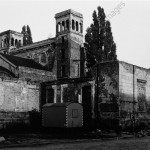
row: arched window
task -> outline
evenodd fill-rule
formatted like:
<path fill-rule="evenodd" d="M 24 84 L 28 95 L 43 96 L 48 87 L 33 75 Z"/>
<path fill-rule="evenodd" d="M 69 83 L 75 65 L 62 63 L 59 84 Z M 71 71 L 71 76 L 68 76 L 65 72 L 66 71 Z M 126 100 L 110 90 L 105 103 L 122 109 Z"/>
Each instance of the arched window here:
<path fill-rule="evenodd" d="M 21 40 L 19 40 L 19 46 L 21 46 Z"/>
<path fill-rule="evenodd" d="M 15 41 L 15 46 L 19 45 L 18 44 L 17 38 Z"/>
<path fill-rule="evenodd" d="M 73 19 L 72 21 L 72 28 L 74 31 L 75 28 L 75 24 Z"/>
<path fill-rule="evenodd" d="M 66 27 L 68 31 L 69 29 L 69 20 L 66 20 Z"/>
<path fill-rule="evenodd" d="M 5 37 L 4 41 L 4 45 L 6 48 L 7 44 L 7 41 Z"/>
<path fill-rule="evenodd" d="M 34 54 L 33 59 L 35 62 L 39 63 L 39 56 L 36 54 Z"/>
<path fill-rule="evenodd" d="M 60 21 L 57 25 L 57 31 L 60 32 L 61 30 L 61 26 Z"/>
<path fill-rule="evenodd" d="M 2 39 L 1 44 L 2 49 L 4 46 L 4 41 Z"/>
<path fill-rule="evenodd" d="M 11 38 L 11 46 L 14 46 L 14 38 Z"/>
<path fill-rule="evenodd" d="M 76 20 L 76 31 L 78 31 L 78 22 Z"/>
<path fill-rule="evenodd" d="M 80 33 L 84 32 L 83 31 L 82 27 L 82 23 L 80 23 Z"/>
<path fill-rule="evenodd" d="M 41 55 L 41 63 L 46 63 L 46 55 L 47 54 L 43 53 Z"/>
<path fill-rule="evenodd" d="M 66 22 L 62 21 L 62 31 L 66 30 L 65 29 L 65 23 Z"/>

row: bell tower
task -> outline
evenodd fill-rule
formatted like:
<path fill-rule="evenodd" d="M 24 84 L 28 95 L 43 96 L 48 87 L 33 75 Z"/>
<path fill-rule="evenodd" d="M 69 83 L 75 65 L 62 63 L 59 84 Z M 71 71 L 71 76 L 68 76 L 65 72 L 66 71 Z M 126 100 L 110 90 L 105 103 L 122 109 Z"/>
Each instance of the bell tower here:
<path fill-rule="evenodd" d="M 81 75 L 81 67 L 83 63 L 81 63 L 81 53 L 83 42 L 83 15 L 77 12 L 70 9 L 56 14 L 55 16 L 56 22 L 56 35 L 57 55 L 57 77 L 60 78 L 79 78 Z"/>

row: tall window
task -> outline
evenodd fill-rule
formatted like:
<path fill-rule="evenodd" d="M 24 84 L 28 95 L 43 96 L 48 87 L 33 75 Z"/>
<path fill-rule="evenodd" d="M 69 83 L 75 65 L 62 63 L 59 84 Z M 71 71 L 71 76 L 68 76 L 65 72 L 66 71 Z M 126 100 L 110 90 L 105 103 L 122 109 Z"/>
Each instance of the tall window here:
<path fill-rule="evenodd" d="M 65 49 L 61 49 L 61 59 L 65 59 Z"/>
<path fill-rule="evenodd" d="M 21 40 L 19 40 L 19 46 L 21 46 Z"/>
<path fill-rule="evenodd" d="M 5 37 L 4 41 L 4 45 L 6 48 L 7 44 L 7 39 Z"/>
<path fill-rule="evenodd" d="M 62 21 L 62 31 L 66 30 L 65 29 L 65 23 L 66 22 Z"/>
<path fill-rule="evenodd" d="M 80 23 L 80 33 L 82 33 L 83 32 L 82 27 L 82 23 Z"/>
<path fill-rule="evenodd" d="M 67 66 L 63 65 L 61 67 L 61 75 L 62 77 L 66 77 L 66 67 Z"/>
<path fill-rule="evenodd" d="M 61 26 L 60 21 L 57 25 L 57 32 L 60 32 L 61 28 Z"/>
<path fill-rule="evenodd" d="M 76 31 L 78 31 L 78 22 L 76 20 Z"/>
<path fill-rule="evenodd" d="M 73 19 L 72 21 L 72 28 L 74 31 L 75 28 L 75 24 Z"/>
<path fill-rule="evenodd" d="M 64 43 L 65 39 L 63 35 L 62 38 L 62 43 Z"/>
<path fill-rule="evenodd" d="M 16 38 L 15 42 L 15 46 L 18 46 L 18 42 Z"/>
<path fill-rule="evenodd" d="M 80 76 L 80 66 L 81 65 L 77 64 L 75 66 L 75 76 L 78 77 Z"/>
<path fill-rule="evenodd" d="M 2 49 L 4 46 L 4 41 L 2 39 L 1 44 Z"/>
<path fill-rule="evenodd" d="M 14 38 L 11 38 L 11 46 L 14 46 Z"/>
<path fill-rule="evenodd" d="M 54 89 L 50 87 L 47 87 L 46 90 L 46 103 L 53 103 L 54 101 Z"/>
<path fill-rule="evenodd" d="M 69 29 L 69 20 L 66 20 L 66 27 L 68 31 Z"/>

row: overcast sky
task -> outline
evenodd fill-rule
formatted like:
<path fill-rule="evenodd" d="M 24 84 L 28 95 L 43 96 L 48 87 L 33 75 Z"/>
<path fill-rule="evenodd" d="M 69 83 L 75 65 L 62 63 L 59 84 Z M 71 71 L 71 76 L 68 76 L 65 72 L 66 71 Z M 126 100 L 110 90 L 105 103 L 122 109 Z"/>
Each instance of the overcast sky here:
<path fill-rule="evenodd" d="M 137 0 L 131 1 L 126 0 L 120 1 L 106 1 L 101 0 L 97 1 L 93 0 L 75 0 L 77 1 L 69 0 L 68 1 L 62 0 L 4 0 L 0 0 L 0 32 L 8 30 L 14 30 L 20 32 L 23 25 L 29 25 L 31 29 L 33 40 L 35 42 L 49 38 L 47 36 L 55 37 L 56 29 L 55 24 L 55 20 L 54 15 L 59 12 L 69 9 L 72 9 L 79 12 L 83 14 L 84 19 L 83 26 L 84 30 L 84 34 L 86 33 L 86 29 L 92 22 L 92 15 L 93 11 L 97 9 L 97 6 L 100 6 L 104 8 L 106 16 L 110 20 L 112 28 L 114 39 L 117 45 L 117 51 L 118 59 L 124 61 L 147 68 L 150 68 L 150 1 L 135 1 Z"/>

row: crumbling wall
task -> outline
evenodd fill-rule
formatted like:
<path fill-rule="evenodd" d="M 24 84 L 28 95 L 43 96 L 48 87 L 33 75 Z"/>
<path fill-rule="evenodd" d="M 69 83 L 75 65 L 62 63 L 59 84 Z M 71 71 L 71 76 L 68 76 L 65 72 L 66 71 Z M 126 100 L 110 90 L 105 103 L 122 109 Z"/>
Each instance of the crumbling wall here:
<path fill-rule="evenodd" d="M 29 116 L 29 112 L 35 110 L 39 111 L 39 87 L 38 85 L 28 84 L 27 82 L 23 81 L 10 81 L 12 80 L 6 81 L 7 80 L 3 81 L 1 79 L 0 84 L 0 127 L 10 124 L 17 123 L 29 123 L 30 118 Z"/>
<path fill-rule="evenodd" d="M 117 119 L 119 115 L 118 105 L 119 95 L 119 66 L 117 61 L 113 61 L 115 62 L 111 62 L 101 63 L 99 66 L 98 83 L 98 104 L 99 114 L 101 119 Z"/>
<path fill-rule="evenodd" d="M 147 69 L 130 64 L 124 62 L 120 62 L 119 65 L 119 95 L 120 103 L 120 112 L 121 118 L 128 119 L 133 119 L 130 117 L 134 116 L 134 118 L 139 118 L 140 114 L 142 118 L 146 113 L 149 113 L 150 115 L 150 90 L 149 92 L 150 86 L 150 71 Z"/>
<path fill-rule="evenodd" d="M 127 113 L 131 113 L 133 110 L 133 98 L 134 100 L 133 93 L 134 91 L 133 86 L 134 82 L 133 84 L 133 65 L 127 64 L 129 63 L 120 62 L 119 65 L 119 93 L 120 105 L 121 115 L 127 115 Z"/>
<path fill-rule="evenodd" d="M 37 69 L 30 68 L 24 67 L 19 67 L 19 79 L 27 81 L 36 82 L 40 82 L 51 81 L 56 79 L 56 74 L 53 74 L 53 72 L 46 71 Z"/>

